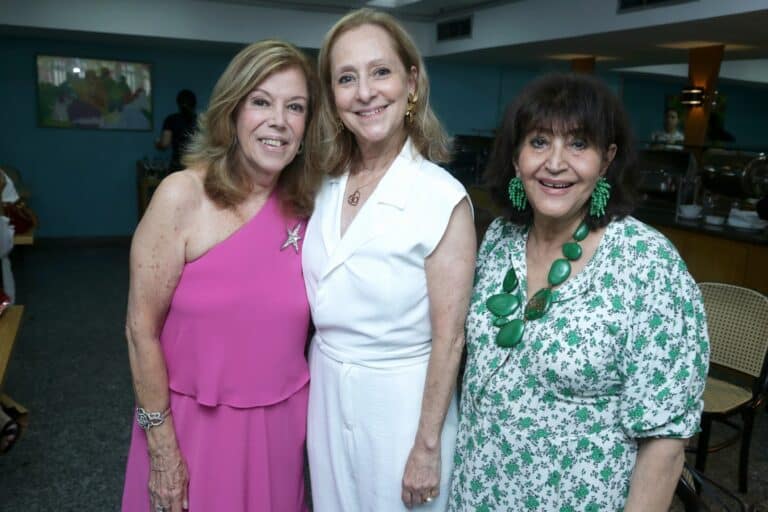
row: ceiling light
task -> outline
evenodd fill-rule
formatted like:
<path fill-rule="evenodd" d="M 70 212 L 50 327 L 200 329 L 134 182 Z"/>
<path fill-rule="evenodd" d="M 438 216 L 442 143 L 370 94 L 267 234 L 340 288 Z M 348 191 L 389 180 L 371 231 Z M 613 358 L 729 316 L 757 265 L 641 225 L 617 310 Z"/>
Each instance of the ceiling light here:
<path fill-rule="evenodd" d="M 567 53 L 565 54 L 556 54 L 547 56 L 547 58 L 557 60 L 567 60 L 567 61 L 579 59 L 584 59 L 593 58 L 597 61 L 602 61 L 617 60 L 617 57 L 604 56 L 588 54 Z"/>
<path fill-rule="evenodd" d="M 713 41 L 681 41 L 679 42 L 674 42 L 658 44 L 658 47 L 673 49 L 686 50 L 697 48 L 713 46 L 724 45 L 726 51 L 731 51 L 746 50 L 755 48 L 754 46 L 742 44 L 736 44 Z"/>
<path fill-rule="evenodd" d="M 366 5 L 377 7 L 392 8 L 400 7 L 411 4 L 416 3 L 422 0 L 371 0 L 366 3 Z"/>

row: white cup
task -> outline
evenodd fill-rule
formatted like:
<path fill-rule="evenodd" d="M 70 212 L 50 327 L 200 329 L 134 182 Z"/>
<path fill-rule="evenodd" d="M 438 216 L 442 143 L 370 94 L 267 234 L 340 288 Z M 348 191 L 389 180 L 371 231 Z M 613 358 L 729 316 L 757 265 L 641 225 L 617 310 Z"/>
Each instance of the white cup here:
<path fill-rule="evenodd" d="M 691 219 L 699 217 L 702 211 L 702 206 L 695 204 L 683 204 L 679 206 L 679 215 L 684 218 L 689 218 Z"/>

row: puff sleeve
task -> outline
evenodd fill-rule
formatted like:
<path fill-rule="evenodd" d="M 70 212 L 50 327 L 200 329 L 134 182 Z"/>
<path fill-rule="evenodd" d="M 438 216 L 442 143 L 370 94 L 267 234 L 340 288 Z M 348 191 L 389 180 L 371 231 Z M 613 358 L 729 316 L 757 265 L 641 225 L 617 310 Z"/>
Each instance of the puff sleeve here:
<path fill-rule="evenodd" d="M 636 279 L 637 288 L 631 313 L 632 317 L 619 366 L 622 381 L 620 409 L 620 422 L 625 433 L 632 438 L 666 437 L 687 438 L 698 432 L 703 403 L 702 396 L 707 375 L 709 359 L 709 345 L 704 308 L 699 288 L 688 273 L 684 264 L 669 243 L 664 245 L 645 262 L 638 262 Z"/>

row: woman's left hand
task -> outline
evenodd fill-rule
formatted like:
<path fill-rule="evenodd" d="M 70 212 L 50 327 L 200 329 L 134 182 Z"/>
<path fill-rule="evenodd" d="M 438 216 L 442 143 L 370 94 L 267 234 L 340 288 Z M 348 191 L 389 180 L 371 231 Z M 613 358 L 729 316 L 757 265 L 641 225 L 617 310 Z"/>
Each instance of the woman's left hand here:
<path fill-rule="evenodd" d="M 420 446 L 416 443 L 411 450 L 405 468 L 402 484 L 402 500 L 406 507 L 411 508 L 431 501 L 438 496 L 439 492 L 441 459 L 439 446 L 433 450 L 425 446 Z"/>

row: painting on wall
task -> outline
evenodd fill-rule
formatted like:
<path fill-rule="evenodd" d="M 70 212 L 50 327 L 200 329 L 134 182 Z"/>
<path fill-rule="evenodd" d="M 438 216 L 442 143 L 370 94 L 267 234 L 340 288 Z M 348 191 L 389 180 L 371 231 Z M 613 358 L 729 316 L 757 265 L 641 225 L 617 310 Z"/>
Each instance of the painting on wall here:
<path fill-rule="evenodd" d="M 58 56 L 37 55 L 37 106 L 38 126 L 46 127 L 100 129 L 109 130 L 152 130 L 152 106 L 151 65 L 146 63 Z"/>

